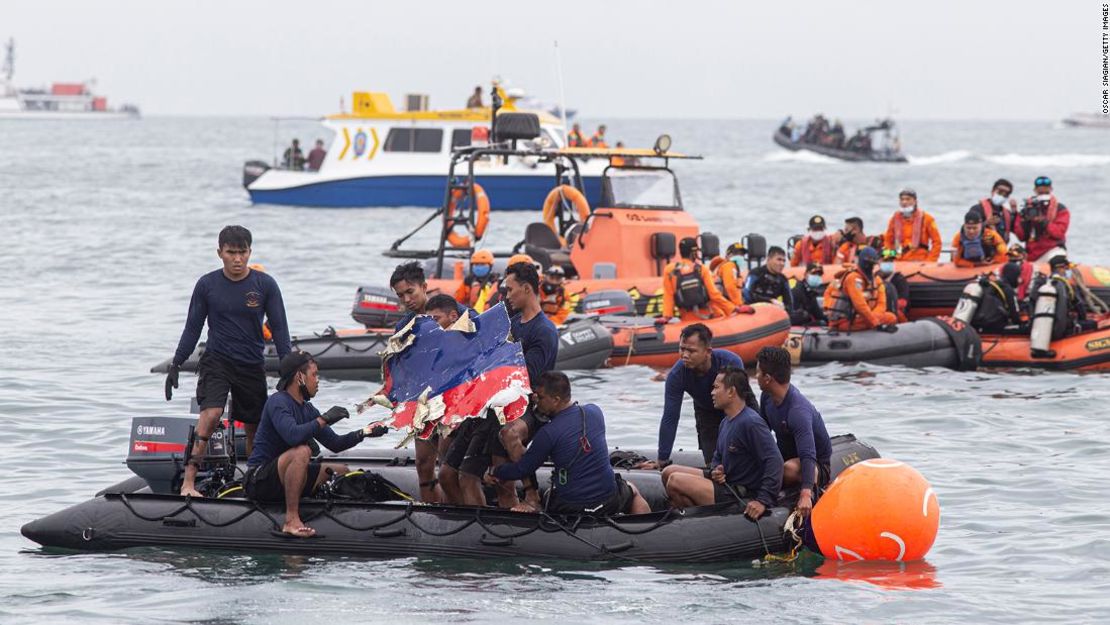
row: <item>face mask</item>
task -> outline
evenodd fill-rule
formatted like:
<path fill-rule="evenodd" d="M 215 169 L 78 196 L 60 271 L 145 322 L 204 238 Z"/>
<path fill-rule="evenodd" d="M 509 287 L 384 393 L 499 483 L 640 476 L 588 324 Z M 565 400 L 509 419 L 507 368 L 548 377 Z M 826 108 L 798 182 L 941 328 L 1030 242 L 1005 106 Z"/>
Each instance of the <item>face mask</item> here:
<path fill-rule="evenodd" d="M 546 294 L 552 294 L 556 293 L 559 289 L 559 285 L 546 282 L 542 282 L 541 287 L 542 291 Z"/>
<path fill-rule="evenodd" d="M 806 275 L 806 282 L 810 287 L 814 288 L 818 288 L 822 283 L 822 276 L 813 274 Z"/>
<path fill-rule="evenodd" d="M 1007 198 L 999 194 L 994 194 L 991 199 L 992 204 L 996 206 L 1001 206 L 1005 204 L 1007 200 Z"/>
<path fill-rule="evenodd" d="M 892 274 L 894 271 L 894 263 L 891 261 L 885 261 L 880 264 L 880 272 L 884 274 Z"/>
<path fill-rule="evenodd" d="M 811 231 L 809 234 L 811 239 L 815 241 L 820 241 L 824 239 L 827 233 L 823 230 L 817 231 Z"/>
<path fill-rule="evenodd" d="M 1051 201 L 1052 195 L 1050 194 L 1041 194 L 1036 197 L 1037 201 L 1048 203 Z"/>
<path fill-rule="evenodd" d="M 302 377 L 299 383 L 299 390 L 301 395 L 306 401 L 312 398 L 315 395 L 310 393 L 306 384 L 306 378 Z"/>
<path fill-rule="evenodd" d="M 744 260 L 743 256 L 736 255 L 729 258 L 730 261 L 739 265 L 739 264 L 744 262 Z"/>
<path fill-rule="evenodd" d="M 481 278 L 486 276 L 490 273 L 491 269 L 491 265 L 482 264 L 472 265 L 472 272 L 475 277 Z"/>
<path fill-rule="evenodd" d="M 900 207 L 901 214 L 905 217 L 910 217 L 913 213 L 916 207 Z"/>
<path fill-rule="evenodd" d="M 1073 273 L 1071 269 L 1067 269 L 1064 273 L 1064 275 L 1065 279 L 1070 280 L 1072 279 L 1073 275 Z"/>

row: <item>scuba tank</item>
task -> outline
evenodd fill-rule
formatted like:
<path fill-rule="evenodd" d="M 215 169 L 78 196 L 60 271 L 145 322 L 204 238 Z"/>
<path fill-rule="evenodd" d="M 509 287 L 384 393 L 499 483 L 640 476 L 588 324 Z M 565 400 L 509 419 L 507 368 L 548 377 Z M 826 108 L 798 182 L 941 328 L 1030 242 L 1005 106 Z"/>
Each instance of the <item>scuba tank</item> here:
<path fill-rule="evenodd" d="M 982 301 L 983 293 L 983 288 L 978 281 L 970 283 L 965 287 L 953 314 L 954 318 L 970 325 Z"/>
<path fill-rule="evenodd" d="M 1031 358 L 1055 358 L 1055 352 L 1049 348 L 1052 339 L 1057 297 L 1057 290 L 1051 282 L 1047 282 L 1038 289 L 1030 336 Z"/>

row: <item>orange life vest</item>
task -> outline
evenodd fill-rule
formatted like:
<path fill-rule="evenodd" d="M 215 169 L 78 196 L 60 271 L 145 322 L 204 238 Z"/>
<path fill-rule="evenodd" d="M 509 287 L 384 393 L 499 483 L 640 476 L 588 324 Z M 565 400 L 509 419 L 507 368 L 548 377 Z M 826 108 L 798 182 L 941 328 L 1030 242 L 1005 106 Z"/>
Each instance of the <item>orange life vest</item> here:
<path fill-rule="evenodd" d="M 834 258 L 832 241 L 830 236 L 826 235 L 819 243 L 819 247 L 821 251 L 822 264 L 827 264 L 833 262 Z M 801 241 L 801 264 L 808 265 L 813 259 L 813 241 L 810 235 L 807 234 Z"/>

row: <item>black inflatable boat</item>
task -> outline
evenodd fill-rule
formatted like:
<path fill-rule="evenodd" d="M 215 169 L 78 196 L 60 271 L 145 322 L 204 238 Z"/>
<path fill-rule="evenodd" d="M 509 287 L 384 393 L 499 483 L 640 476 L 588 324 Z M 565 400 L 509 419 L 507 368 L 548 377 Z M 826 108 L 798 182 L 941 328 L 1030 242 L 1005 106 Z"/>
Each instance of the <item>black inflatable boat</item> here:
<path fill-rule="evenodd" d="M 302 501 L 301 517 L 319 532 L 315 538 L 304 539 L 282 536 L 284 505 L 261 505 L 234 496 L 242 491 L 233 486 L 223 491 L 224 497 L 189 499 L 172 494 L 182 466 L 177 440 L 190 419 L 148 418 L 135 420 L 128 465 L 140 475 L 106 489 L 90 500 L 23 525 L 22 535 L 45 546 L 86 551 L 116 550 L 137 547 L 187 547 L 225 550 L 391 557 L 423 556 L 476 558 L 509 557 L 573 560 L 613 560 L 643 562 L 698 562 L 743 561 L 789 550 L 793 545 L 783 533 L 789 509 L 776 506 L 756 523 L 743 517 L 739 503 L 692 508 L 684 511 L 667 510 L 659 472 L 618 469 L 625 479 L 635 484 L 655 511 L 649 514 L 594 518 L 508 512 L 490 508 L 418 504 L 409 500 L 369 503 L 322 496 Z M 347 454 L 329 458 L 383 477 L 404 492 L 416 492 L 418 483 L 412 458 Z M 849 435 L 833 437 L 832 475 L 849 465 L 879 456 L 875 449 Z M 675 461 L 700 465 L 701 454 L 678 453 Z"/>
<path fill-rule="evenodd" d="M 313 355 L 323 376 L 333 379 L 374 381 L 381 379 L 381 359 L 379 354 L 385 347 L 392 330 L 351 329 L 336 330 L 330 328 L 324 332 L 311 336 L 292 337 L 293 347 L 307 352 Z M 612 352 L 613 344 L 612 334 L 595 319 L 578 319 L 568 323 L 559 329 L 560 340 L 556 366 L 557 370 L 591 370 L 605 366 Z M 277 375 L 278 361 L 276 350 L 272 343 L 267 343 L 265 368 L 269 374 Z M 182 371 L 195 372 L 205 346 L 202 342 L 182 367 Z M 166 360 L 153 367 L 151 373 L 166 373 L 170 362 Z"/>
<path fill-rule="evenodd" d="M 791 151 L 807 150 L 819 154 L 841 160 L 857 162 L 873 162 L 904 163 L 908 162 L 907 157 L 899 152 L 883 151 L 856 151 L 844 149 L 808 142 L 795 142 L 780 128 L 773 136 L 774 142 L 781 147 Z"/>
<path fill-rule="evenodd" d="M 793 327 L 785 345 L 796 365 L 818 365 L 830 362 L 857 362 L 914 367 L 944 367 L 961 371 L 974 370 L 979 366 L 982 356 L 981 342 L 978 333 L 968 325 L 950 318 L 928 318 L 896 325 L 892 332 L 873 330 L 854 332 L 838 332 L 816 327 Z"/>

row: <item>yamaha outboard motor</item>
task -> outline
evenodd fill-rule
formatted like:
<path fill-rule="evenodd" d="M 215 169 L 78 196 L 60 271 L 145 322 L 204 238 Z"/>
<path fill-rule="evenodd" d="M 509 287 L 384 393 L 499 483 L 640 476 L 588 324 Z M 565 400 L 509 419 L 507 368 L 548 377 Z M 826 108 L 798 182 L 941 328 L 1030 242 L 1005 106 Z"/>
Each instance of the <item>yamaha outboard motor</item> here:
<path fill-rule="evenodd" d="M 352 319 L 368 328 L 392 327 L 404 316 L 405 312 L 393 290 L 385 287 L 371 286 L 363 286 L 358 288 L 351 313 Z"/>
<path fill-rule="evenodd" d="M 588 315 L 635 315 L 637 312 L 634 300 L 628 292 L 621 290 L 604 290 L 584 295 L 580 301 L 581 313 Z"/>
<path fill-rule="evenodd" d="M 176 494 L 180 487 L 183 470 L 190 454 L 190 444 L 193 439 L 194 419 L 173 417 L 137 417 L 132 419 L 129 447 L 126 463 L 131 471 L 144 479 L 153 493 Z M 220 485 L 228 484 L 235 479 L 236 455 L 232 444 L 234 429 L 221 425 L 210 436 L 205 452 L 197 461 L 199 468 L 196 483 L 200 491 L 206 492 L 206 485 L 218 491 Z"/>

